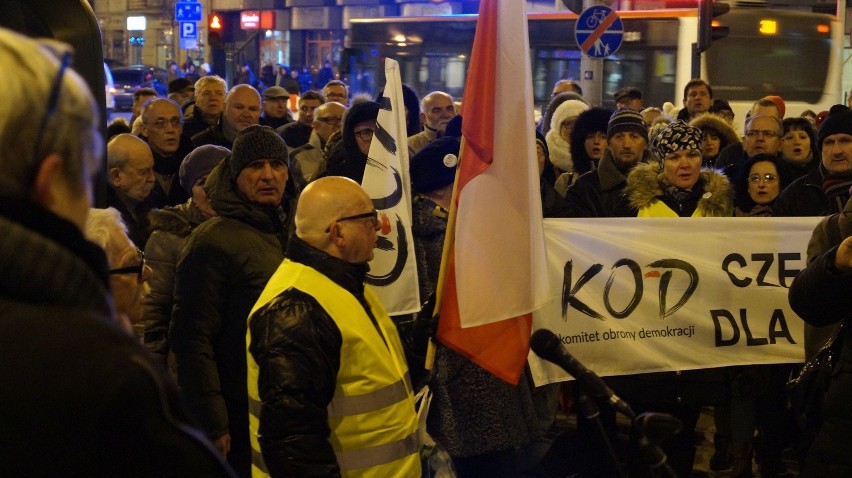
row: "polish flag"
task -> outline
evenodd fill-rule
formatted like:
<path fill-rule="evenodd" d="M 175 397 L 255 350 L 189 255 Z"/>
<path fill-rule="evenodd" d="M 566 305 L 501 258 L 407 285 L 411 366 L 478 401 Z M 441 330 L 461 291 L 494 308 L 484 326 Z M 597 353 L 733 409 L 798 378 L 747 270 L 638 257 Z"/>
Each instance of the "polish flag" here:
<path fill-rule="evenodd" d="M 463 140 L 453 209 L 455 213 L 450 219 L 441 274 L 444 278 L 437 337 L 439 341 L 505 381 L 516 385 L 529 353 L 532 313 L 547 301 L 550 289 L 547 272 L 535 144 L 530 63 L 525 2 L 516 0 L 482 0 L 462 105 Z"/>

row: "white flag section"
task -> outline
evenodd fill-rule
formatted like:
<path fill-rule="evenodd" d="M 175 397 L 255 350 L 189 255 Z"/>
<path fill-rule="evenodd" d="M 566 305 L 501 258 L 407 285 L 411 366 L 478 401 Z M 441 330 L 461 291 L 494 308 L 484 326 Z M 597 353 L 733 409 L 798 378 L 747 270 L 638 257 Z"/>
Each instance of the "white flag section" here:
<path fill-rule="evenodd" d="M 806 265 L 806 248 L 813 229 L 820 218 L 804 218 L 649 218 L 544 220 L 545 234 L 554 300 L 534 314 L 533 329 L 546 328 L 556 333 L 568 351 L 588 368 L 603 376 L 752 364 L 803 362 L 803 322 L 788 306 L 787 291 L 795 275 Z M 530 353 L 530 363 L 536 385 L 572 379 L 566 372 Z"/>
<path fill-rule="evenodd" d="M 469 76 L 467 81 L 481 88 L 479 92 L 494 91 L 492 98 L 479 97 L 471 118 L 463 118 L 463 133 L 465 140 L 461 153 L 462 170 L 460 174 L 455 236 L 455 274 L 461 328 L 467 328 L 497 322 L 531 313 L 545 303 L 549 286 L 541 225 L 541 203 L 535 144 L 530 63 L 525 3 L 517 0 L 501 0 L 488 3 L 495 8 L 497 35 L 493 45 L 486 46 L 490 58 L 481 57 L 478 69 L 483 75 L 488 72 L 487 63 L 494 62 L 493 77 Z M 475 154 L 480 155 L 478 160 L 490 164 L 473 176 L 467 174 L 465 163 Z M 491 144 L 481 144 L 490 139 L 480 134 L 478 121 L 493 123 L 493 139 Z M 494 83 L 485 90 L 485 82 Z"/>
<path fill-rule="evenodd" d="M 367 281 L 375 290 L 388 313 L 394 315 L 416 312 L 420 307 L 420 302 L 411 223 L 411 198 L 408 149 L 404 107 L 398 63 L 389 57 L 385 63 L 386 84 L 378 115 L 376 131 L 371 143 L 363 179 L 362 186 L 372 199 L 375 208 L 379 213 L 382 226 L 379 232 L 379 240 L 374 258 L 371 262 Z"/>

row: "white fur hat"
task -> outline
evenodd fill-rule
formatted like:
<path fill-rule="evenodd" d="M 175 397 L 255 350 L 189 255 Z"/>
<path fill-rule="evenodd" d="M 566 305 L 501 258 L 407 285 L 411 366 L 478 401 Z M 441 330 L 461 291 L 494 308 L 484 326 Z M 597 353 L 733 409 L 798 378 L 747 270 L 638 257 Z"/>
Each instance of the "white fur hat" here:
<path fill-rule="evenodd" d="M 559 131 L 561 123 L 566 119 L 578 116 L 583 112 L 589 110 L 589 105 L 579 100 L 567 100 L 558 106 L 551 119 L 551 130 Z"/>

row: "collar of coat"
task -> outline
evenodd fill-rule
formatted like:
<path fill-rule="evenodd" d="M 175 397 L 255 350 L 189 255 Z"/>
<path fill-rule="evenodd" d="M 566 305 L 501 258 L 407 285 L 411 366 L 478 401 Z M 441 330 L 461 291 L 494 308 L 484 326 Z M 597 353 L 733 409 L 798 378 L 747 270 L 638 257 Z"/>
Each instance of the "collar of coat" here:
<path fill-rule="evenodd" d="M 628 176 L 625 192 L 631 207 L 638 210 L 650 204 L 653 200 L 663 198 L 666 189 L 670 184 L 663 174 L 661 165 L 657 162 L 638 164 Z M 697 184 L 703 183 L 704 192 L 697 206 L 703 209 L 706 217 L 721 217 L 730 216 L 732 212 L 732 193 L 729 181 L 726 176 L 710 169 L 705 169 L 700 171 L 700 179 Z"/>

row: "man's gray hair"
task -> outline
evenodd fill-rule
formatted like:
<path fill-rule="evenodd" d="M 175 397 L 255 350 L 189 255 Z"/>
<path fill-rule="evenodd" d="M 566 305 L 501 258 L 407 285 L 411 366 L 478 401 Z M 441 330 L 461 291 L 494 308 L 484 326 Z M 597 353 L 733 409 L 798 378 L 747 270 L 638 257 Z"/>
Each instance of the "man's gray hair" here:
<path fill-rule="evenodd" d="M 0 102 L 0 191 L 19 195 L 28 194 L 43 159 L 50 154 L 57 153 L 62 159 L 62 174 L 72 192 L 78 194 L 86 193 L 91 176 L 96 171 L 103 152 L 103 138 L 100 131 L 101 114 L 85 81 L 69 67 L 65 69 L 56 93 L 55 108 L 48 112 L 48 107 L 64 56 L 68 53 L 70 62 L 71 47 L 63 43 L 49 40 L 34 40 L 0 27 L 0 67 L 5 71 L 3 85 L 7 101 Z"/>
<path fill-rule="evenodd" d="M 454 101 L 452 96 L 445 92 L 441 91 L 434 91 L 429 93 L 424 96 L 421 102 L 421 112 L 425 113 L 427 108 L 426 109 L 427 103 L 431 102 L 434 97 L 439 96 L 444 96 L 449 97 L 451 101 Z"/>
<path fill-rule="evenodd" d="M 201 77 L 197 80 L 194 86 L 197 94 L 213 85 L 220 85 L 223 89 L 227 89 L 227 85 L 225 80 L 220 77 L 216 75 L 209 75 Z"/>

